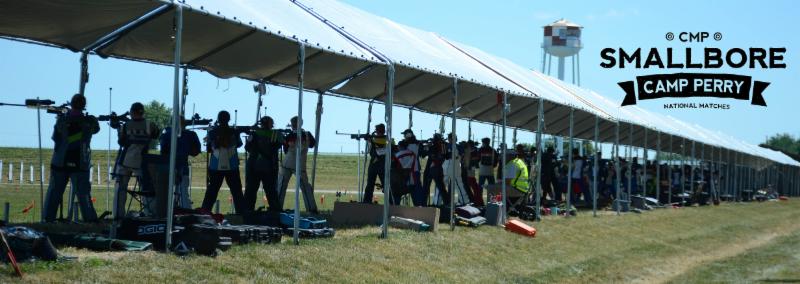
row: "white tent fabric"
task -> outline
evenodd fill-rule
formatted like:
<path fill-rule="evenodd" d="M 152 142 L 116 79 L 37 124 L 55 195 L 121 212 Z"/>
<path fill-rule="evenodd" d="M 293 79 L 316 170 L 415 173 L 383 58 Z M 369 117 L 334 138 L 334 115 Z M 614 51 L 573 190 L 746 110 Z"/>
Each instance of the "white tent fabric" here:
<path fill-rule="evenodd" d="M 21 38 L 50 44 L 76 51 L 80 50 L 90 45 L 103 36 L 142 16 L 158 7 L 161 3 L 145 0 L 118 0 L 114 1 L 100 0 L 76 1 L 28 0 L 23 1 L 13 0 L 1 0 L 0 5 L 0 35 L 15 38 Z"/>
<path fill-rule="evenodd" d="M 300 41 L 307 47 L 304 84 L 308 89 L 326 91 L 369 65 L 381 63 L 374 55 L 350 41 L 289 1 L 281 0 L 246 1 L 239 0 L 233 1 L 187 0 L 184 5 L 184 22 L 182 52 L 182 63 L 207 71 L 219 77 L 236 77 L 279 84 L 295 84 L 297 80 L 298 57 L 297 52 Z M 151 61 L 160 63 L 172 60 L 172 14 L 165 14 L 143 24 L 112 44 L 98 51 L 100 54 Z"/>
<path fill-rule="evenodd" d="M 464 53 L 468 54 L 471 59 L 496 73 L 501 74 L 507 80 L 506 84 L 519 86 L 529 92 L 544 98 L 545 102 L 545 128 L 543 132 L 563 136 L 567 134 L 569 127 L 568 115 L 570 110 L 564 106 L 572 107 L 576 110 L 574 117 L 574 133 L 577 138 L 588 139 L 593 139 L 594 117 L 599 116 L 604 123 L 613 123 L 614 117 L 568 90 L 545 79 L 532 76 L 531 70 L 522 67 L 506 59 L 495 56 L 476 48 L 439 37 L 439 39 L 448 43 Z M 537 103 L 525 102 L 522 107 L 512 105 L 512 110 L 508 118 L 511 124 L 530 130 L 536 130 Z"/>
<path fill-rule="evenodd" d="M 517 86 L 509 85 L 503 78 L 473 62 L 469 58 L 450 46 L 438 40 L 435 34 L 402 25 L 339 2 L 338 1 L 297 1 L 301 5 L 319 14 L 327 21 L 339 27 L 359 40 L 378 50 L 396 65 L 394 103 L 434 113 L 449 113 L 452 108 L 452 94 L 453 78 L 460 78 L 458 104 L 462 106 L 458 114 L 462 118 L 478 118 L 484 110 L 492 114 L 492 119 L 480 119 L 494 124 L 499 121 L 500 109 L 496 102 L 496 91 L 505 91 L 521 98 L 533 96 Z M 370 100 L 381 98 L 385 92 L 384 85 L 378 82 L 385 72 L 385 68 L 375 68 L 351 80 L 336 90 L 337 93 Z"/>

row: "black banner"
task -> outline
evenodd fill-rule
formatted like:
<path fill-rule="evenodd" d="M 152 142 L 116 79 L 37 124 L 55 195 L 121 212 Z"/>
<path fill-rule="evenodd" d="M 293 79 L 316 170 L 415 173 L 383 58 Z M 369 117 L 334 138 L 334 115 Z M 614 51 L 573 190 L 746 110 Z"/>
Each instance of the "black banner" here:
<path fill-rule="evenodd" d="M 752 91 L 751 105 L 767 106 L 762 94 L 770 83 L 752 80 L 750 76 L 727 74 L 683 73 L 676 73 L 672 74 L 661 74 L 641 76 L 636 76 L 636 87 L 633 81 L 619 82 L 618 84 L 626 94 L 621 106 L 636 105 L 637 92 L 639 100 L 643 100 L 670 97 L 684 98 L 691 97 L 708 97 L 729 98 L 741 100 L 748 100 Z"/>

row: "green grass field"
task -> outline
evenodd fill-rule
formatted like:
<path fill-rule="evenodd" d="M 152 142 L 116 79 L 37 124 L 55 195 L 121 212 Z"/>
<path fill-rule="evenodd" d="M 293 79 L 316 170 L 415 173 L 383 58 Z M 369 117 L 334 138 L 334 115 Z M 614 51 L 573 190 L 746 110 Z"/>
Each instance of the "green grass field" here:
<path fill-rule="evenodd" d="M 720 206 L 657 210 L 643 214 L 605 215 L 595 218 L 585 214 L 574 218 L 550 217 L 534 225 L 539 233 L 533 239 L 506 232 L 497 227 L 484 226 L 476 229 L 459 227 L 453 232 L 446 229 L 433 233 L 417 233 L 392 229 L 388 240 L 378 239 L 379 228 L 341 229 L 333 239 L 307 240 L 296 246 L 285 240 L 282 244 L 237 246 L 215 258 L 199 256 L 181 257 L 154 252 L 138 253 L 99 253 L 69 248 L 62 249 L 62 253 L 79 257 L 78 261 L 59 263 L 27 263 L 22 266 L 27 274 L 23 282 L 113 282 L 118 283 L 209 282 L 214 283 L 247 282 L 301 282 L 305 283 L 378 282 L 408 283 L 449 282 L 557 282 L 580 283 L 615 282 L 671 282 L 682 283 L 784 281 L 800 281 L 800 270 L 795 269 L 800 261 L 800 202 L 792 201 L 725 205 Z M 13 281 L 10 268 L 6 266 L 6 273 L 0 273 L 0 282 Z"/>
<path fill-rule="evenodd" d="M 507 232 L 498 227 L 484 226 L 476 229 L 460 227 L 450 232 L 446 226 L 436 233 L 420 233 L 391 229 L 389 240 L 378 239 L 380 228 L 372 227 L 339 229 L 334 239 L 304 240 L 296 247 L 286 238 L 281 244 L 236 246 L 217 257 L 191 256 L 183 257 L 155 252 L 133 253 L 101 253 L 72 248 L 60 248 L 61 253 L 79 257 L 75 262 L 25 263 L 22 267 L 26 274 L 22 282 L 35 283 L 68 282 L 157 283 L 169 282 L 190 283 L 288 282 L 319 283 L 384 282 L 393 283 L 512 282 L 516 283 L 549 282 L 584 283 L 629 282 L 664 282 L 687 283 L 730 282 L 799 282 L 800 276 L 800 201 L 753 203 L 724 203 L 720 206 L 661 209 L 643 213 L 617 215 L 603 210 L 596 219 L 588 212 L 581 212 L 574 218 L 548 216 L 541 222 L 531 223 L 539 231 L 534 239 Z M 321 156 L 319 183 L 345 187 L 355 183 L 355 157 Z M 13 202 L 11 221 L 24 222 L 32 217 L 19 211 L 31 199 L 38 200 L 38 187 L 32 185 L 2 184 L 0 188 L 0 202 Z M 93 190 L 98 211 L 105 211 L 105 187 L 95 186 Z M 0 283 L 18 282 L 7 265 L 0 265 Z M 221 191 L 222 212 L 228 212 L 227 191 Z M 331 210 L 335 196 L 328 195 L 322 211 Z M 203 189 L 193 191 L 194 204 L 199 204 Z M 24 150 L 13 149 L 19 158 L 34 156 Z M 286 208 L 292 208 L 293 196 L 289 194 Z M 353 190 L 344 200 L 355 199 Z"/>

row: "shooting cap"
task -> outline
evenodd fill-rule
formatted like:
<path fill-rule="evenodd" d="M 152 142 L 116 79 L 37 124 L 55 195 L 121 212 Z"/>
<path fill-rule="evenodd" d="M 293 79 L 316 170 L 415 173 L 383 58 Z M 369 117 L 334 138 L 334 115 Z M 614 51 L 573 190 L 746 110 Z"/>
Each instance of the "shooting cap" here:
<path fill-rule="evenodd" d="M 83 95 L 79 94 L 75 94 L 71 99 L 70 104 L 72 108 L 72 109 L 79 110 L 84 110 L 86 106 L 86 97 Z"/>
<path fill-rule="evenodd" d="M 489 139 L 491 138 L 485 137 L 481 139 L 481 143 L 482 142 L 486 144 L 489 144 L 491 140 Z"/>
<path fill-rule="evenodd" d="M 270 122 L 273 122 L 274 124 L 274 120 L 269 116 L 263 116 L 265 117 L 261 117 L 259 121 L 262 126 Z"/>
<path fill-rule="evenodd" d="M 223 121 L 226 123 L 230 121 L 230 116 L 229 112 L 223 110 L 219 112 L 217 118 L 218 122 L 222 122 Z"/>
<path fill-rule="evenodd" d="M 131 105 L 130 110 L 131 113 L 142 113 L 144 112 L 144 108 L 143 104 L 139 102 L 136 102 Z"/>
<path fill-rule="evenodd" d="M 413 129 L 408 129 L 404 130 L 401 134 L 406 135 L 411 134 L 409 135 L 414 135 L 413 131 L 411 130 Z"/>

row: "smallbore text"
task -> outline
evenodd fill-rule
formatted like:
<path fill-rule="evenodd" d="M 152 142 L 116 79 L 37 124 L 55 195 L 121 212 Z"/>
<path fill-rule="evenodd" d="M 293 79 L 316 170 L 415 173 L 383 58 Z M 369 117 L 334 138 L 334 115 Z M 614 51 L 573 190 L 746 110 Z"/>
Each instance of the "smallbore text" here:
<path fill-rule="evenodd" d="M 604 68 L 625 68 L 627 63 L 637 69 L 659 68 L 678 69 L 715 69 L 724 67 L 753 69 L 757 68 L 770 69 L 774 68 L 785 69 L 787 64 L 783 61 L 786 48 L 751 48 L 747 49 L 735 48 L 724 51 L 718 48 L 704 48 L 702 53 L 702 60 L 698 60 L 692 56 L 692 48 L 684 48 L 684 63 L 673 57 L 673 48 L 665 48 L 666 60 L 663 60 L 662 51 L 656 48 L 645 50 L 638 48 L 631 53 L 623 49 L 605 48 L 601 51 L 602 62 L 600 66 Z"/>
<path fill-rule="evenodd" d="M 726 110 L 730 109 L 730 104 L 710 103 L 698 103 L 690 102 L 688 103 L 668 103 L 663 105 L 664 109 L 719 109 Z"/>

